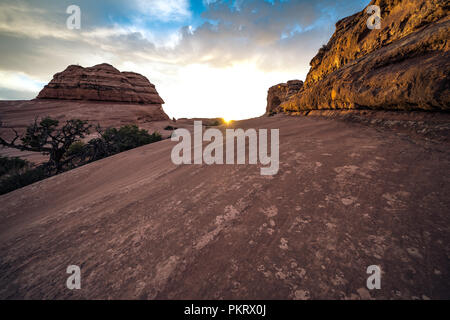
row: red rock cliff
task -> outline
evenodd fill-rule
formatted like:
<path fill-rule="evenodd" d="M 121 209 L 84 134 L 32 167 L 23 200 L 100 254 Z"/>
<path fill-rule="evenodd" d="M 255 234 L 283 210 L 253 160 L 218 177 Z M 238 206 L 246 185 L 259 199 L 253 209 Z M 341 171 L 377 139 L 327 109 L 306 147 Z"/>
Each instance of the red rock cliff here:
<path fill-rule="evenodd" d="M 301 90 L 303 86 L 303 81 L 297 80 L 291 80 L 286 83 L 281 83 L 277 85 L 271 87 L 268 92 L 266 114 L 276 113 L 280 111 L 280 106 L 283 102 L 287 101 L 290 97 Z"/>
<path fill-rule="evenodd" d="M 448 77 L 450 70 L 449 37 L 450 31 L 449 2 L 440 0 L 373 0 L 369 5 L 378 5 L 381 9 L 381 29 L 370 30 L 366 24 L 369 15 L 365 10 L 343 19 L 336 24 L 336 31 L 330 40 L 311 61 L 311 69 L 307 76 L 303 89 L 281 104 L 280 108 L 288 112 L 318 109 L 352 109 L 361 108 L 403 110 L 419 109 L 424 110 L 450 110 L 450 93 Z"/>

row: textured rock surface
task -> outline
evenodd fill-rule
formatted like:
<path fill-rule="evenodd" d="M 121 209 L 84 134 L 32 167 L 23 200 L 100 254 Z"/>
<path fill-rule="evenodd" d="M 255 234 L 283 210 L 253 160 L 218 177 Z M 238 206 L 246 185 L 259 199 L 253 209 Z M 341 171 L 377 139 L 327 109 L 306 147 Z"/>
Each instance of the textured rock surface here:
<path fill-rule="evenodd" d="M 156 90 L 154 85 L 145 77 L 139 74 L 131 72 L 121 72 L 109 64 L 102 64 L 87 68 L 75 65 L 72 65 L 62 72 L 55 74 L 53 79 L 38 95 L 37 99 L 88 100 L 148 104 L 163 104 L 164 102 Z"/>
<path fill-rule="evenodd" d="M 282 103 L 288 100 L 288 98 L 297 93 L 302 89 L 303 85 L 303 81 L 297 80 L 291 80 L 286 83 L 281 83 L 270 88 L 268 92 L 267 101 L 266 114 L 280 111 L 279 108 Z"/>
<path fill-rule="evenodd" d="M 23 188 L 0 197 L 0 299 L 320 299 L 450 299 L 450 214 L 450 149 L 448 144 L 436 144 L 389 130 L 380 130 L 343 121 L 277 115 L 232 123 L 236 128 L 249 129 L 283 128 L 280 132 L 280 172 L 275 176 L 261 176 L 257 165 L 174 165 L 170 159 L 175 142 L 165 140 L 107 158 Z M 381 290 L 366 290 L 367 266 L 380 265 L 382 273 Z M 81 266 L 81 290 L 68 290 L 66 267 L 72 264 Z"/>
<path fill-rule="evenodd" d="M 369 14 L 364 10 L 352 16 L 340 20 L 336 25 L 336 31 L 330 40 L 311 61 L 311 68 L 304 85 L 308 87 L 319 80 L 348 63 L 388 45 L 412 33 L 422 30 L 427 26 L 442 19 L 446 19 L 448 14 L 448 1 L 446 9 L 445 1 L 439 0 L 374 0 L 369 4 L 380 6 L 382 19 L 381 24 L 381 29 L 377 30 L 372 30 L 368 28 L 366 24 Z M 440 36 L 443 41 L 448 40 L 448 36 Z M 443 48 L 438 46 L 429 49 L 439 50 Z"/>
<path fill-rule="evenodd" d="M 410 0 L 406 1 L 396 0 L 375 0 L 370 3 L 381 7 L 381 29 L 368 30 L 366 22 L 370 15 L 364 11 L 343 19 L 336 24 L 336 31 L 330 40 L 311 61 L 311 69 L 305 82 L 304 89 L 280 105 L 284 110 L 291 112 L 318 109 L 345 109 L 362 108 L 404 110 L 418 109 L 425 110 L 450 110 L 450 93 L 448 77 L 450 70 L 450 60 L 448 36 L 450 29 L 449 9 L 448 2 L 437 0 Z"/>

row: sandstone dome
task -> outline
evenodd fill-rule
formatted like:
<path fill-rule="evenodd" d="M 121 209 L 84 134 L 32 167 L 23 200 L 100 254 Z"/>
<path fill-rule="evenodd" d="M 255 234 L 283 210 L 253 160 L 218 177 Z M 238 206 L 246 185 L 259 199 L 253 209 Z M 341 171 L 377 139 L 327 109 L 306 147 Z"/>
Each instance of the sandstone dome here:
<path fill-rule="evenodd" d="M 55 74 L 50 83 L 44 87 L 37 97 L 37 99 L 87 100 L 90 101 L 103 101 L 144 104 L 156 104 L 160 105 L 164 103 L 163 99 L 159 95 L 155 87 L 146 77 L 134 72 L 121 72 L 111 65 L 105 63 L 85 68 L 78 65 L 70 65 L 62 72 Z"/>

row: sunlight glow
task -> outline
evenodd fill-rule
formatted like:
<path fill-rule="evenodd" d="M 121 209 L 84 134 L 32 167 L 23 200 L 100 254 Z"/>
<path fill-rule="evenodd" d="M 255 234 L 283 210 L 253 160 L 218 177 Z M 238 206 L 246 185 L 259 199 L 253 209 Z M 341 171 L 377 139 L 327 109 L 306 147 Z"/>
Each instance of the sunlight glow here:
<path fill-rule="evenodd" d="M 224 123 L 227 125 L 228 125 L 233 121 L 231 120 L 226 118 L 222 118 Z"/>
<path fill-rule="evenodd" d="M 220 68 L 211 66 L 207 64 L 193 64 L 181 67 L 170 78 L 166 79 L 163 74 L 156 74 L 154 69 L 147 74 L 152 81 L 157 84 L 157 88 L 166 103 L 163 108 L 170 116 L 191 118 L 196 117 L 222 118 L 227 119 L 241 120 L 260 116 L 264 114 L 267 102 L 267 89 L 277 83 L 284 82 L 288 79 L 296 78 L 291 73 L 283 72 L 264 72 L 251 62 Z"/>

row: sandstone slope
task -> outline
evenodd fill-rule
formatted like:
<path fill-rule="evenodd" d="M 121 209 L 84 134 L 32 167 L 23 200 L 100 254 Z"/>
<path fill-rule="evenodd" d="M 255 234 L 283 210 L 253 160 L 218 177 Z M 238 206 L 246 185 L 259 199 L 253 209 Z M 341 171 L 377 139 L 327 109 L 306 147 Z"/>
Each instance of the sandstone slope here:
<path fill-rule="evenodd" d="M 448 145 L 437 145 L 410 137 L 342 121 L 278 115 L 233 123 L 238 128 L 280 128 L 280 172 L 274 176 L 261 176 L 257 165 L 192 165 L 174 166 L 169 157 L 175 143 L 167 140 L 116 155 L 43 181 L 0 197 L 0 298 L 71 299 L 331 299 L 407 299 L 450 299 L 450 215 L 450 157 Z M 367 267 L 371 265 L 379 265 L 383 271 L 381 290 L 367 291 Z M 66 287 L 66 267 L 73 264 L 81 267 L 81 290 L 70 291 Z"/>

